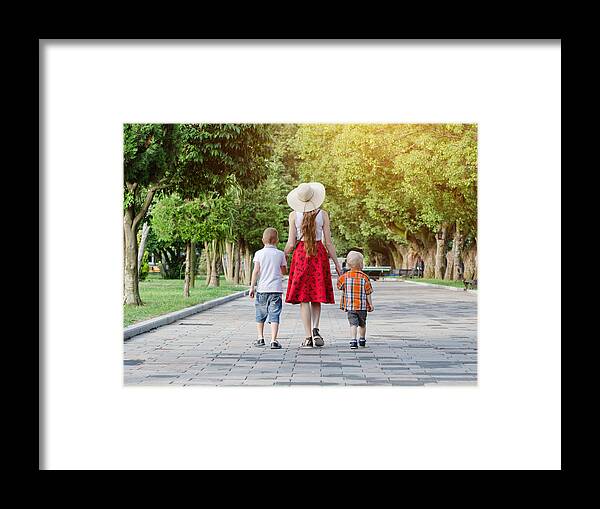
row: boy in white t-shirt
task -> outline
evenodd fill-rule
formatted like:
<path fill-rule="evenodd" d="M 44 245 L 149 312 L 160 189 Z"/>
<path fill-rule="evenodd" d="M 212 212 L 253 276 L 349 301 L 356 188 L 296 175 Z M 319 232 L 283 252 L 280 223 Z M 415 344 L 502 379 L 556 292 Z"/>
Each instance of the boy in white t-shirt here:
<path fill-rule="evenodd" d="M 287 262 L 284 252 L 276 248 L 279 239 L 277 229 L 268 227 L 263 233 L 262 241 L 265 247 L 254 254 L 254 265 L 249 296 L 252 300 L 256 296 L 255 304 L 257 332 L 258 339 L 254 342 L 254 346 L 265 346 L 264 335 L 264 324 L 266 319 L 271 326 L 271 341 L 270 345 L 272 349 L 280 349 L 281 345 L 277 340 L 282 303 L 282 295 L 283 291 L 282 276 L 287 271 Z M 259 278 L 257 286 L 257 278 Z"/>

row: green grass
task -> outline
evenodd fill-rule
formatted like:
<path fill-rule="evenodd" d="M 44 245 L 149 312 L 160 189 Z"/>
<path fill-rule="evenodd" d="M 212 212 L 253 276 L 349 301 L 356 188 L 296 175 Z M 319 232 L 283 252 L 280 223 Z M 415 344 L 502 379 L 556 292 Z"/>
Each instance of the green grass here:
<path fill-rule="evenodd" d="M 415 278 L 414 277 L 413 281 L 440 285 L 447 286 L 455 287 L 464 288 L 464 283 L 460 280 L 455 281 L 455 280 L 428 279 Z"/>
<path fill-rule="evenodd" d="M 246 286 L 228 284 L 222 277 L 219 288 L 206 288 L 205 283 L 205 278 L 198 276 L 195 283 L 195 288 L 190 288 L 190 298 L 183 298 L 183 280 L 165 280 L 156 274 L 150 274 L 146 280 L 140 282 L 140 293 L 144 306 L 124 306 L 124 327 L 128 326 L 140 321 L 165 314 L 224 296 L 239 291 L 247 289 Z"/>

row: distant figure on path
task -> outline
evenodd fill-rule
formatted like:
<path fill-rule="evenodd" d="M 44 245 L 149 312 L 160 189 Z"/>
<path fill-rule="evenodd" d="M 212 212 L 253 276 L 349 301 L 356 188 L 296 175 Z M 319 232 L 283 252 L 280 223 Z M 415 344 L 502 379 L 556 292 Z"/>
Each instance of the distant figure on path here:
<path fill-rule="evenodd" d="M 458 279 L 460 280 L 464 279 L 464 263 L 462 259 L 460 259 L 458 264 L 457 267 L 457 271 Z"/>
<path fill-rule="evenodd" d="M 417 262 L 416 266 L 417 270 L 417 275 L 419 278 L 423 278 L 424 270 L 425 265 L 423 260 L 421 256 L 419 256 Z"/>
<path fill-rule="evenodd" d="M 305 330 L 305 338 L 302 344 L 302 348 L 322 347 L 325 342 L 319 331 L 319 326 L 322 303 L 335 304 L 329 259 L 333 261 L 337 274 L 342 275 L 342 269 L 337 258 L 331 236 L 330 221 L 327 212 L 319 208 L 325 199 L 325 188 L 320 182 L 302 183 L 287 195 L 287 202 L 293 210 L 289 216 L 289 236 L 284 251 L 286 256 L 293 251 L 293 255 L 290 267 L 286 297 L 286 303 L 300 304 L 301 319 Z"/>

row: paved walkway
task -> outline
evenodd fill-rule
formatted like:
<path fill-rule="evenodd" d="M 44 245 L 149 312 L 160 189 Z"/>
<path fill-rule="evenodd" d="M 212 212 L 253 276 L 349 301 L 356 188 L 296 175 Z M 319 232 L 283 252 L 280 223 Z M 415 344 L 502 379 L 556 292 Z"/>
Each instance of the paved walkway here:
<path fill-rule="evenodd" d="M 374 312 L 369 314 L 367 325 L 367 348 L 350 350 L 348 337 L 349 329 L 345 313 L 338 308 L 339 304 L 323 306 L 320 329 L 326 341 L 323 348 L 300 349 L 304 333 L 299 317 L 299 306 L 284 304 L 280 334 L 281 350 L 253 347 L 251 342 L 255 339 L 254 304 L 247 296 L 135 337 L 124 342 L 124 385 L 216 385 L 220 386 L 327 385 L 380 385 L 477 384 L 477 296 L 473 293 L 452 291 L 392 281 L 374 283 Z M 265 325 L 265 339 L 269 338 L 269 324 Z"/>

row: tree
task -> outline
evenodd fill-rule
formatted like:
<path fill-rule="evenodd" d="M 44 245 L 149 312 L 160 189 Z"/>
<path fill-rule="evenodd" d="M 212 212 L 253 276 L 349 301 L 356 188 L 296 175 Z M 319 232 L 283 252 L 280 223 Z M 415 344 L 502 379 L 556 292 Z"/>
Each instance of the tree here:
<path fill-rule="evenodd" d="M 289 209 L 286 199 L 286 194 L 293 188 L 284 184 L 282 180 L 282 167 L 271 166 L 269 175 L 263 183 L 255 188 L 246 190 L 240 194 L 233 223 L 232 234 L 238 254 L 240 265 L 243 258 L 243 265 L 240 271 L 242 281 L 246 284 L 250 284 L 251 274 L 251 265 L 252 253 L 263 247 L 262 240 L 262 235 L 265 229 L 269 227 L 275 228 L 279 231 L 280 247 L 286 242 L 288 233 L 287 220 Z"/>
<path fill-rule="evenodd" d="M 124 247 L 125 251 L 124 278 L 124 303 L 140 305 L 137 264 L 137 230 L 157 192 L 168 194 L 176 192 L 183 200 L 192 200 L 204 193 L 222 193 L 234 182 L 242 186 L 254 185 L 264 177 L 266 172 L 265 161 L 271 150 L 269 126 L 257 124 L 125 124 L 124 129 L 124 180 L 125 188 Z M 186 264 L 190 266 L 191 250 L 186 245 Z"/>
<path fill-rule="evenodd" d="M 327 187 L 326 206 L 330 210 L 334 235 L 342 235 L 345 240 L 363 247 L 368 252 L 378 253 L 376 259 L 386 256 L 394 266 L 413 266 L 417 255 L 425 259 L 427 277 L 445 277 L 446 250 L 453 234 L 453 248 L 458 258 L 461 252 L 461 242 L 465 235 L 475 235 L 477 202 L 476 126 L 468 124 L 365 124 L 319 125 L 300 125 L 294 141 L 301 159 L 299 167 L 301 176 L 306 180 L 319 180 Z"/>
<path fill-rule="evenodd" d="M 138 271 L 141 275 L 141 269 L 142 259 L 144 255 L 145 250 L 150 227 L 149 228 L 149 224 L 146 220 L 143 225 L 139 243 L 138 250 L 138 257 L 137 261 L 138 265 Z"/>
<path fill-rule="evenodd" d="M 167 242 L 162 240 L 157 237 L 153 221 L 153 217 L 149 218 L 150 226 L 146 246 L 146 250 L 151 254 L 153 253 L 158 261 L 160 269 L 160 274 L 163 279 L 180 279 L 181 277 L 185 261 L 185 244 L 178 240 L 171 240 Z"/>
<path fill-rule="evenodd" d="M 204 243 L 212 242 L 221 237 L 227 226 L 220 211 L 224 208 L 219 204 L 222 200 L 217 197 L 215 192 L 200 199 L 184 200 L 177 194 L 173 194 L 162 199 L 155 206 L 153 212 L 153 226 L 159 240 L 168 243 L 178 242 L 184 244 L 186 251 L 184 286 L 184 296 L 189 298 L 193 268 L 190 262 L 191 258 L 189 252 L 192 247 L 193 243 Z"/>
<path fill-rule="evenodd" d="M 139 293 L 139 289 L 137 232 L 156 193 L 167 185 L 169 175 L 175 165 L 177 154 L 177 130 L 174 125 L 164 124 L 124 124 L 124 218 L 123 222 L 124 234 L 124 304 L 140 305 L 142 303 Z"/>

